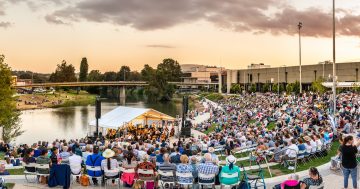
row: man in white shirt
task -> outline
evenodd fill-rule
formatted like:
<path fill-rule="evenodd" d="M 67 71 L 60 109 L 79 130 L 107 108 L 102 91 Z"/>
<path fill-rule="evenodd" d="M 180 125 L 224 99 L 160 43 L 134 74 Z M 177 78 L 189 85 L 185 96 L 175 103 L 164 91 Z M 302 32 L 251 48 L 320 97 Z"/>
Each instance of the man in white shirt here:
<path fill-rule="evenodd" d="M 299 150 L 296 144 L 296 140 L 294 139 L 293 139 L 289 141 L 289 144 L 287 149 L 285 153 L 285 155 L 281 156 L 281 162 L 286 165 L 287 165 L 287 161 L 285 160 L 290 160 L 295 159 L 299 151 Z"/>
<path fill-rule="evenodd" d="M 81 171 L 83 162 L 82 159 L 82 157 L 77 154 L 74 154 L 69 157 L 69 163 L 72 174 L 78 175 Z M 79 181 L 79 176 L 76 176 L 77 181 Z"/>

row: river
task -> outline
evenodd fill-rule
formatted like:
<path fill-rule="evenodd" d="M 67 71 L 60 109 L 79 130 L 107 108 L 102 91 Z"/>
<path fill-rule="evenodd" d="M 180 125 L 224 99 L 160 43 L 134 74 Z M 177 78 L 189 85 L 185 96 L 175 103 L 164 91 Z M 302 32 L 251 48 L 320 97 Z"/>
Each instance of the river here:
<path fill-rule="evenodd" d="M 95 106 L 87 106 L 66 107 L 51 109 L 52 108 L 32 110 L 23 110 L 21 116 L 21 122 L 22 128 L 25 132 L 15 140 L 16 144 L 26 143 L 31 144 L 40 141 L 52 141 L 56 139 L 73 139 L 85 137 L 88 130 L 88 123 L 95 118 Z M 146 103 L 145 101 L 137 100 L 127 100 L 126 106 L 130 107 L 147 108 L 151 108 L 175 117 L 176 115 L 180 115 L 182 110 L 181 103 L 172 102 L 166 103 Z M 104 114 L 119 106 L 118 103 L 109 101 L 107 102 L 102 102 L 102 114 Z"/>

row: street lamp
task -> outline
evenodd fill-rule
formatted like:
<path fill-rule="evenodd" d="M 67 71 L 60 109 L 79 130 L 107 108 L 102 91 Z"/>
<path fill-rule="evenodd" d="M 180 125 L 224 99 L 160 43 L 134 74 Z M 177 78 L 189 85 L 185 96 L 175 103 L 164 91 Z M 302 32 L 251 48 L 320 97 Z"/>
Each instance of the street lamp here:
<path fill-rule="evenodd" d="M 283 66 L 279 66 L 278 69 L 278 74 L 277 85 L 278 89 L 277 87 L 278 94 L 280 97 L 280 89 L 279 80 L 280 80 L 279 77 L 280 79 L 279 74 L 280 67 L 286 67 L 286 65 L 281 65 Z"/>
<path fill-rule="evenodd" d="M 299 40 L 299 67 L 300 81 L 299 80 L 300 84 L 300 95 L 302 92 L 302 76 L 301 61 L 301 34 L 302 22 L 299 22 L 298 24 Z"/>
<path fill-rule="evenodd" d="M 336 59 L 335 42 L 335 11 L 335 0 L 333 0 L 333 89 L 332 87 L 333 93 L 333 114 L 335 118 L 336 108 Z"/>

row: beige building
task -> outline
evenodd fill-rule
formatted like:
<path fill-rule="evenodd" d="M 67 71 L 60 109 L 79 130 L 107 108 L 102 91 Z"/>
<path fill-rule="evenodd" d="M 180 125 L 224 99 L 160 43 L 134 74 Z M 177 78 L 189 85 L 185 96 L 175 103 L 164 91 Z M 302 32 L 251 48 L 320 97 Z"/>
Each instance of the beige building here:
<path fill-rule="evenodd" d="M 194 64 L 182 64 L 181 67 L 183 74 L 182 78 L 183 82 L 188 83 L 207 83 L 218 82 L 218 75 L 221 71 L 226 69 L 221 67 L 209 66 L 200 65 Z"/>
<path fill-rule="evenodd" d="M 289 83 L 294 83 L 295 81 L 299 81 L 300 76 L 299 71 L 299 66 L 286 66 L 278 67 L 258 68 L 249 66 L 249 69 L 233 70 L 228 70 L 226 73 L 226 81 L 223 81 L 223 84 L 230 86 L 235 83 L 245 85 L 247 89 L 250 84 L 256 84 L 258 90 L 263 84 L 268 83 L 272 83 L 274 84 L 278 82 L 284 86 Z M 326 61 L 318 64 L 310 65 L 302 65 L 302 79 L 303 89 L 307 90 L 310 86 L 313 81 L 320 77 L 324 77 L 328 81 L 332 80 L 332 73 L 333 71 L 331 62 Z M 359 76 L 360 62 L 349 62 L 347 63 L 336 63 L 337 77 L 339 82 L 359 82 Z"/>

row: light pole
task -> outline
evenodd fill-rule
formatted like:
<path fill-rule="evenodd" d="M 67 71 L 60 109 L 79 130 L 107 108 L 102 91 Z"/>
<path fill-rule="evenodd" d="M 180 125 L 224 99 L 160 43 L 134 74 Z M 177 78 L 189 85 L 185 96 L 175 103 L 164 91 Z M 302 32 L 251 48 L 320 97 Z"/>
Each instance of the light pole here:
<path fill-rule="evenodd" d="M 301 34 L 302 22 L 299 22 L 298 24 L 299 40 L 299 67 L 300 81 L 299 80 L 300 84 L 300 95 L 302 92 L 302 76 L 301 61 Z"/>
<path fill-rule="evenodd" d="M 333 114 L 335 118 L 336 108 L 336 59 L 335 42 L 335 34 L 336 36 L 335 29 L 335 0 L 333 0 L 333 90 Z"/>

